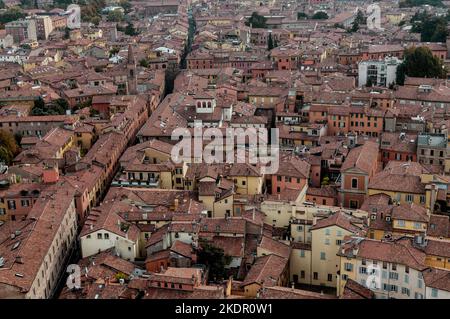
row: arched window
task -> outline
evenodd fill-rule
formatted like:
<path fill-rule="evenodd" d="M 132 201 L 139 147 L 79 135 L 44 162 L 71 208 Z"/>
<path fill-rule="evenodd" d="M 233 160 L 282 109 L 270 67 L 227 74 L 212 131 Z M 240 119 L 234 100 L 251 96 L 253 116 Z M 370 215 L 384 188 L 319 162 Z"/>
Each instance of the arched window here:
<path fill-rule="evenodd" d="M 211 101 L 208 101 L 207 104 L 208 104 L 208 108 L 211 108 L 212 106 L 212 105 Z"/>

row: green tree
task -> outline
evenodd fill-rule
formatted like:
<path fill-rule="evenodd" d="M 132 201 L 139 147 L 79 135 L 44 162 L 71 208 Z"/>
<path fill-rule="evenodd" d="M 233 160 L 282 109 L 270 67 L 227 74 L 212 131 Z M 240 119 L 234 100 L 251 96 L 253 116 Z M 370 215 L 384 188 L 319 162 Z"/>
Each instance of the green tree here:
<path fill-rule="evenodd" d="M 324 186 L 330 185 L 329 184 L 330 180 L 328 176 L 325 176 L 322 181 L 321 185 Z"/>
<path fill-rule="evenodd" d="M 107 21 L 112 22 L 119 22 L 123 21 L 124 17 L 124 14 L 119 10 L 114 10 L 109 12 L 107 17 Z"/>
<path fill-rule="evenodd" d="M 132 7 L 131 3 L 127 0 L 120 0 L 119 2 L 119 6 L 120 6 L 124 9 L 126 13 L 129 13 L 130 12 Z"/>
<path fill-rule="evenodd" d="M 427 47 L 413 47 L 405 50 L 403 63 L 399 65 L 397 69 L 396 83 L 403 86 L 406 76 L 415 77 L 440 78 L 445 78 L 447 74 L 447 71 L 444 66 L 442 60 L 437 57 L 433 56 L 432 51 Z"/>
<path fill-rule="evenodd" d="M 3 1 L 1 0 L 0 1 L 0 9 L 4 9 L 5 7 L 5 5 Z"/>
<path fill-rule="evenodd" d="M 303 12 L 297 12 L 297 19 L 300 20 L 308 19 L 308 15 Z"/>
<path fill-rule="evenodd" d="M 205 241 L 200 241 L 200 248 L 198 254 L 198 262 L 207 266 L 209 271 L 209 280 L 218 281 L 223 280 L 227 275 L 225 268 L 231 261 L 231 257 L 226 255 L 222 249 L 213 246 Z"/>
<path fill-rule="evenodd" d="M 5 130 L 0 130 L 0 162 L 3 162 L 7 164 L 10 164 L 15 156 L 19 153 L 19 148 L 15 139 L 13 135 L 9 132 Z"/>
<path fill-rule="evenodd" d="M 322 11 L 319 11 L 315 13 L 312 17 L 312 19 L 319 20 L 325 20 L 329 18 L 328 14 L 326 12 Z"/>
<path fill-rule="evenodd" d="M 134 24 L 129 23 L 128 24 L 125 29 L 125 34 L 130 36 L 134 36 L 138 35 L 138 33 L 135 29 L 133 25 Z"/>
<path fill-rule="evenodd" d="M 0 26 L 3 27 L 6 23 L 17 20 L 22 19 L 26 17 L 26 15 L 21 9 L 17 7 L 14 7 L 9 9 L 3 13 L 0 14 Z"/>
<path fill-rule="evenodd" d="M 250 26 L 251 26 L 254 28 L 267 28 L 267 23 L 266 25 L 267 20 L 268 19 L 263 16 L 259 15 L 257 12 L 253 12 L 251 16 L 245 23 L 245 25 Z"/>
<path fill-rule="evenodd" d="M 147 59 L 144 58 L 140 60 L 139 63 L 140 66 L 147 68 L 149 67 L 149 63 Z"/>
<path fill-rule="evenodd" d="M 359 24 L 357 20 L 355 20 L 352 25 L 352 26 L 349 31 L 350 32 L 357 32 L 359 29 Z"/>
<path fill-rule="evenodd" d="M 425 12 L 418 12 L 412 17 L 410 21 L 412 25 L 411 32 L 416 33 L 421 33 L 421 42 L 445 42 L 448 35 L 447 27 L 448 21 L 448 17 L 440 17 L 432 16 Z"/>
<path fill-rule="evenodd" d="M 274 42 L 272 37 L 272 33 L 269 33 L 268 42 L 268 49 L 269 51 L 273 49 L 274 47 Z"/>
<path fill-rule="evenodd" d="M 112 48 L 109 52 L 109 56 L 112 57 L 116 55 L 118 52 L 119 54 L 120 49 L 116 47 Z"/>
<path fill-rule="evenodd" d="M 365 25 L 367 23 L 367 19 L 364 15 L 362 11 L 359 9 L 358 8 L 357 14 L 355 18 L 355 20 L 358 24 L 359 25 Z"/>

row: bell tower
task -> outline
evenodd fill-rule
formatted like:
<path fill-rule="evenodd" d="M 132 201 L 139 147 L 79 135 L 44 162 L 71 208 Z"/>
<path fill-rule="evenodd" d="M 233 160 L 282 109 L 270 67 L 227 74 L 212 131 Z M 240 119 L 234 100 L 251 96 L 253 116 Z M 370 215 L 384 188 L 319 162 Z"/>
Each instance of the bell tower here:
<path fill-rule="evenodd" d="M 127 80 L 128 94 L 137 94 L 137 81 L 136 66 L 136 62 L 133 50 L 131 43 L 128 48 L 128 52 L 127 71 Z"/>

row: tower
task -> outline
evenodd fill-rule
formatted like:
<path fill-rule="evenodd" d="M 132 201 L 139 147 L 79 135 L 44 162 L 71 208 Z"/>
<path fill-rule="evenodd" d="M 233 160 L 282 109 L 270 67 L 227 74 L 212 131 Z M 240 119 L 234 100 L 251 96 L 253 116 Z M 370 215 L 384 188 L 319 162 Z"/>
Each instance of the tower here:
<path fill-rule="evenodd" d="M 127 80 L 128 94 L 137 94 L 137 81 L 136 66 L 136 62 L 131 43 L 128 48 L 128 52 L 127 71 Z"/>

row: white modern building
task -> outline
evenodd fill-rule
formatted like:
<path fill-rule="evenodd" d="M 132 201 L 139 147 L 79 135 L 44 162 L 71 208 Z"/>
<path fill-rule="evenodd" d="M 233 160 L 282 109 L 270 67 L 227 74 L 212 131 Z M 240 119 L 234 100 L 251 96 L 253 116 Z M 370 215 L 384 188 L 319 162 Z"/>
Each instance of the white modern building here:
<path fill-rule="evenodd" d="M 371 83 L 374 87 L 375 86 L 387 87 L 392 84 L 395 84 L 396 80 L 396 74 L 397 68 L 403 61 L 395 57 L 387 57 L 383 60 L 379 60 L 361 61 L 358 66 L 358 86 L 361 87 Z"/>

